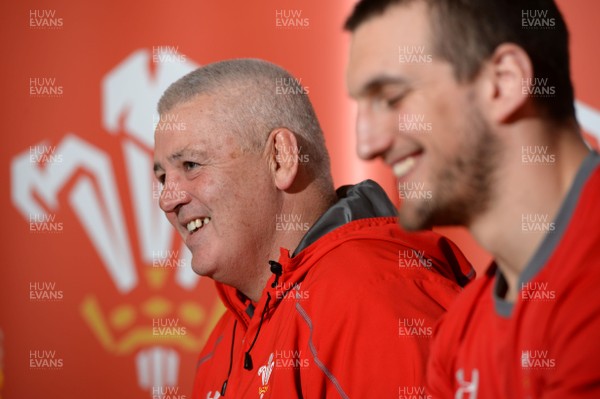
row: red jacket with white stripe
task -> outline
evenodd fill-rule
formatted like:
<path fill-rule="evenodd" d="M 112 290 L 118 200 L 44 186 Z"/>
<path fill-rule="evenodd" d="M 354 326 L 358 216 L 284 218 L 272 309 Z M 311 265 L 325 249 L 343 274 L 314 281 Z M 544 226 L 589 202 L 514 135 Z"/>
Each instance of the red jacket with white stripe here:
<path fill-rule="evenodd" d="M 204 399 L 224 396 L 232 398 L 396 398 L 424 392 L 426 363 L 434 325 L 467 281 L 474 277 L 474 271 L 459 250 L 452 242 L 433 232 L 407 233 L 398 227 L 394 208 L 381 188 L 370 180 L 355 186 L 338 190 L 341 200 L 326 212 L 309 231 L 294 253 L 282 248 L 271 279 L 267 284 L 258 303 L 253 304 L 234 288 L 217 283 L 218 290 L 227 310 L 216 326 L 199 357 L 194 385 L 193 399 Z"/>

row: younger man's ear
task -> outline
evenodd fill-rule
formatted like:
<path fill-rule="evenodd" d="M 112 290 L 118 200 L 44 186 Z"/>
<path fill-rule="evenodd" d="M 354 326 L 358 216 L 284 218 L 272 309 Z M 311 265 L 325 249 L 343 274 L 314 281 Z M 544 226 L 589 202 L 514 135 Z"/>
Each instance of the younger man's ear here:
<path fill-rule="evenodd" d="M 497 123 L 502 123 L 510 120 L 528 106 L 531 90 L 533 86 L 534 71 L 529 55 L 520 46 L 510 43 L 506 43 L 497 47 L 493 54 L 485 64 L 482 77 L 484 81 L 484 94 L 485 108 L 490 112 L 489 117 Z"/>

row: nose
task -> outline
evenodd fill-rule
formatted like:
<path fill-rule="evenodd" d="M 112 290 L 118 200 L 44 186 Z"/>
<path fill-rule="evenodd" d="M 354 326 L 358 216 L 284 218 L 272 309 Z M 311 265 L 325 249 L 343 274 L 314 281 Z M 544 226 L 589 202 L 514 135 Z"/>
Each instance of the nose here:
<path fill-rule="evenodd" d="M 168 178 L 165 175 L 165 180 L 159 199 L 159 207 L 166 213 L 172 212 L 191 201 L 191 195 L 185 190 L 180 181 L 173 178 Z"/>
<path fill-rule="evenodd" d="M 382 154 L 390 148 L 393 142 L 394 136 L 393 131 L 380 120 L 370 111 L 363 105 L 358 106 L 356 125 L 357 143 L 357 153 L 360 158 L 366 160 L 372 159 Z"/>

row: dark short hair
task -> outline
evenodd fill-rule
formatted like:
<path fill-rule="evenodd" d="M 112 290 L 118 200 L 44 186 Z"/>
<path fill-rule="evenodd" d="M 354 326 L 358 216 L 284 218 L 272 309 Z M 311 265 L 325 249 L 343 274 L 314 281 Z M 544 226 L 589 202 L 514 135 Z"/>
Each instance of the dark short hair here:
<path fill-rule="evenodd" d="M 554 0 L 362 0 L 355 7 L 343 27 L 352 33 L 362 24 L 371 18 L 384 14 L 391 6 L 408 4 L 418 1 L 424 1 L 430 9 L 430 23 L 435 53 L 453 65 L 455 76 L 459 81 L 467 81 L 473 79 L 480 70 L 482 63 L 491 56 L 497 47 L 503 43 L 513 43 L 523 48 L 531 59 L 535 78 L 547 79 L 547 86 L 555 88 L 553 96 L 546 91 L 545 95 L 535 96 L 534 100 L 550 119 L 562 121 L 575 117 L 574 94 L 570 76 L 569 53 L 569 33 L 564 20 Z M 529 9 L 543 14 L 543 21 L 537 18 L 538 26 L 529 24 L 535 20 L 524 14 Z"/>

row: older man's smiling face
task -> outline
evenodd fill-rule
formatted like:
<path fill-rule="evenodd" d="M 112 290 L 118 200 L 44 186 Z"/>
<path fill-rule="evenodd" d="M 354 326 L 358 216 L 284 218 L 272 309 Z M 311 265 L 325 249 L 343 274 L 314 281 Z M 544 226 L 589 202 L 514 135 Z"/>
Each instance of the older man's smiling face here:
<path fill-rule="evenodd" d="M 193 255 L 192 267 L 195 272 L 233 286 L 239 286 L 238 281 L 248 277 L 247 273 L 252 273 L 252 267 L 244 267 L 245 263 L 256 267 L 256 262 L 266 258 L 271 245 L 268 241 L 273 229 L 277 203 L 274 198 L 276 190 L 272 183 L 268 162 L 263 153 L 243 151 L 236 136 L 229 129 L 227 121 L 221 120 L 223 112 L 215 112 L 216 102 L 210 95 L 200 95 L 187 102 L 177 105 L 167 113 L 178 123 L 178 129 L 173 129 L 168 122 L 158 124 L 155 134 L 155 175 L 164 186 L 159 202 L 168 219 L 180 234 Z M 163 115 L 164 120 L 170 119 Z"/>

